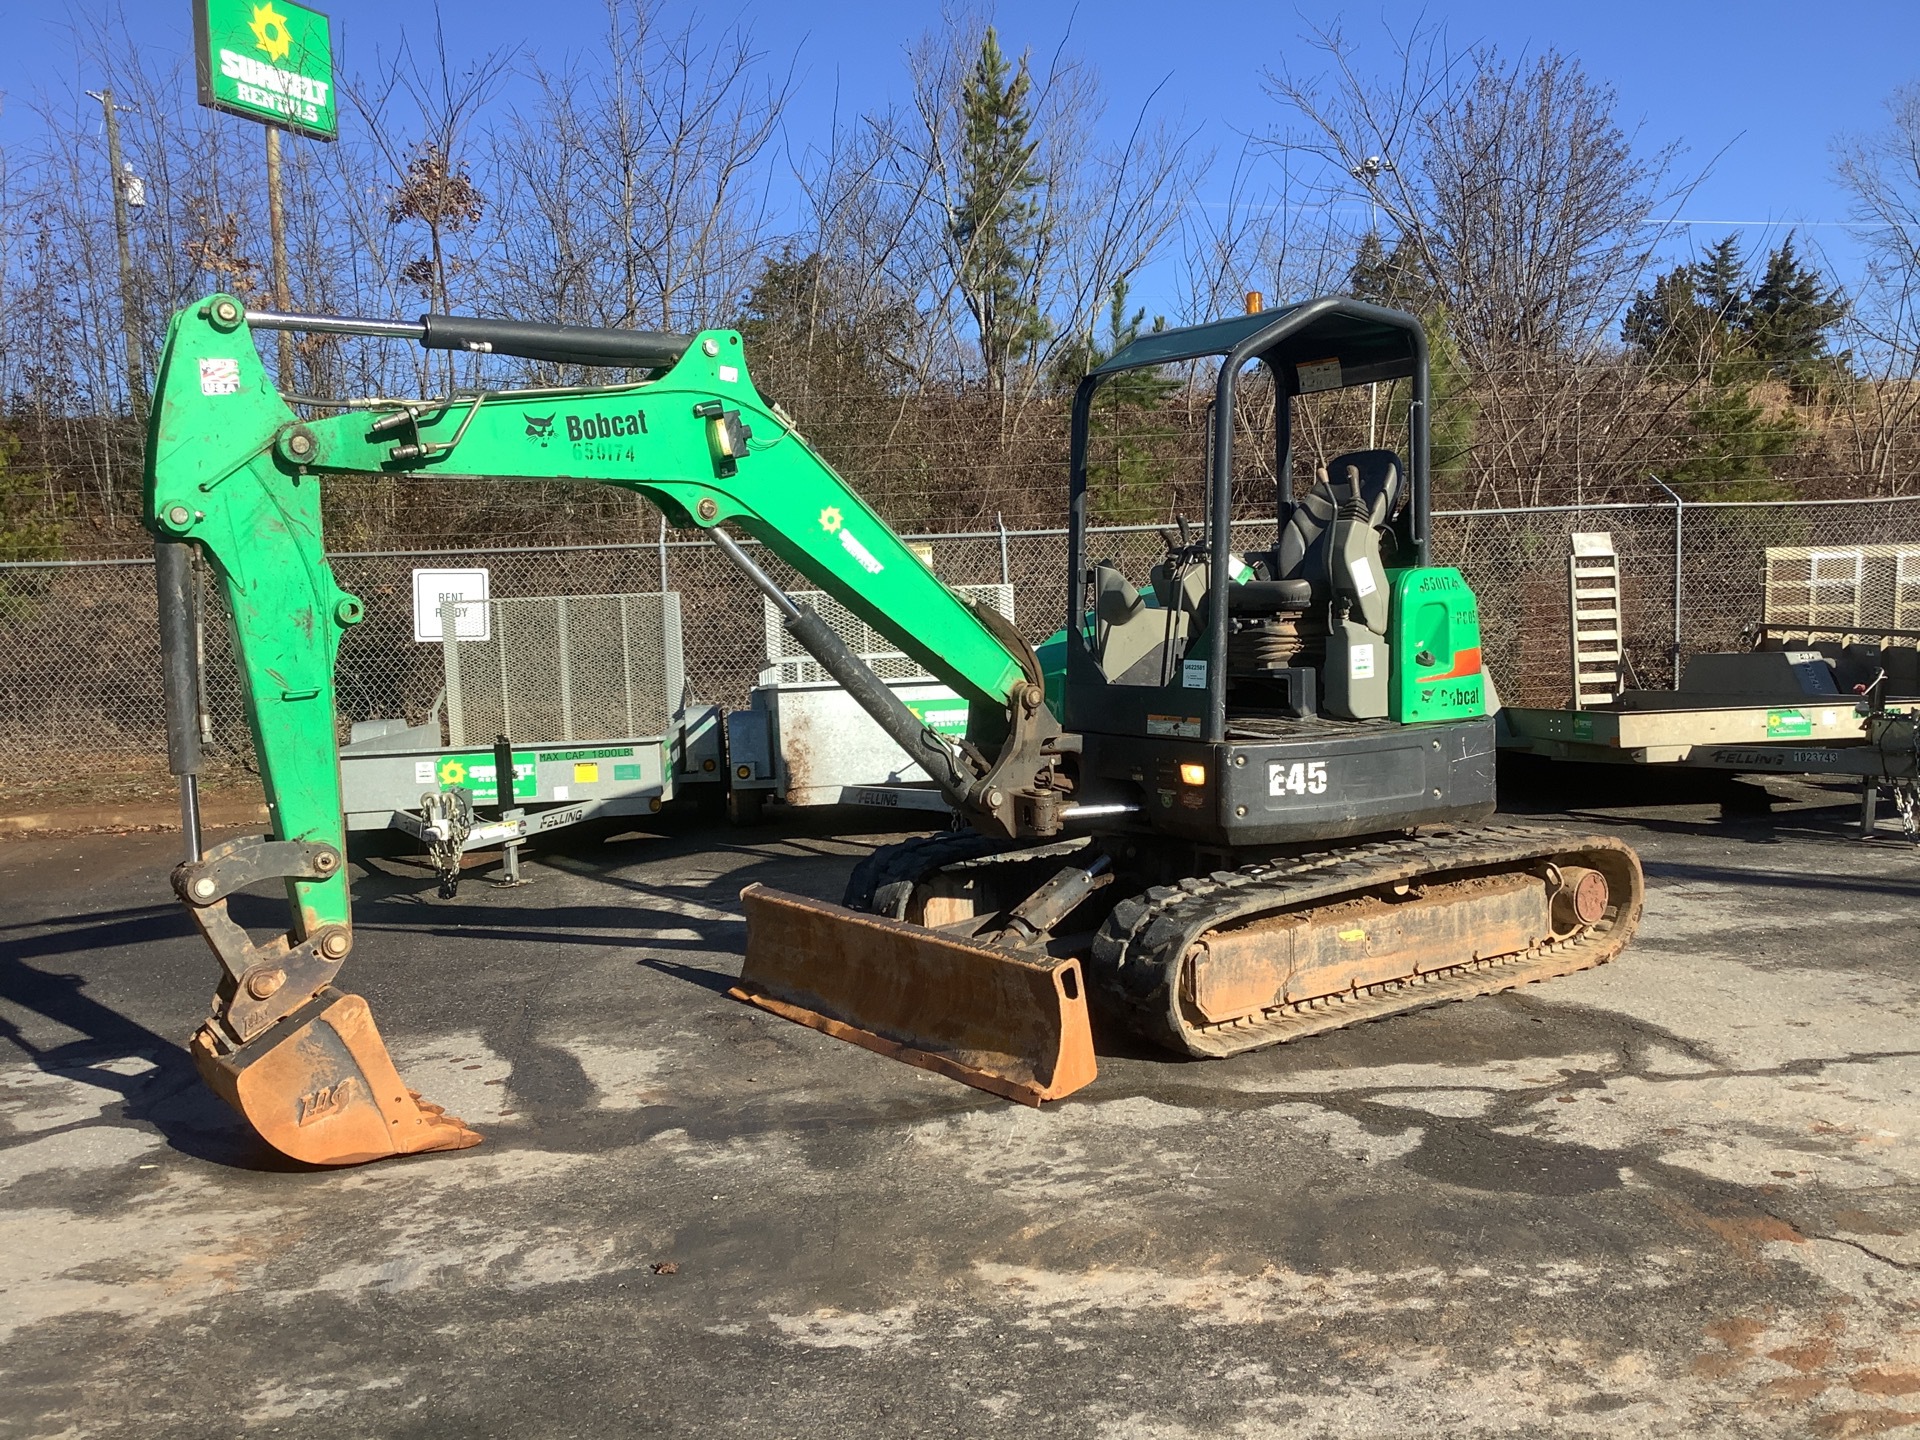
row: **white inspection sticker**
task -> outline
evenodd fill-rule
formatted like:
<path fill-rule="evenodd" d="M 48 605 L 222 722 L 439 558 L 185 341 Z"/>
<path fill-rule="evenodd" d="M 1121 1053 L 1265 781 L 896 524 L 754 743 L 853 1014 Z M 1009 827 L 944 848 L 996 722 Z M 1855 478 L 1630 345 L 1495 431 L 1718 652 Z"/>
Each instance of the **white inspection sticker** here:
<path fill-rule="evenodd" d="M 1183 688 L 1207 688 L 1207 662 L 1203 660 L 1184 660 L 1182 674 Z"/>
<path fill-rule="evenodd" d="M 1357 680 L 1374 678 L 1375 673 L 1374 644 L 1368 643 L 1352 645 L 1349 654 L 1349 678 Z"/>
<path fill-rule="evenodd" d="M 239 362 L 237 358 L 227 357 L 206 357 L 199 360 L 200 386 L 203 396 L 228 395 L 237 394 L 240 388 Z"/>
<path fill-rule="evenodd" d="M 436 782 L 436 768 L 434 761 L 415 761 L 414 778 L 416 784 L 431 785 Z"/>
<path fill-rule="evenodd" d="M 724 383 L 734 383 L 738 381 L 739 373 L 737 367 L 729 365 L 720 365 L 717 369 L 717 375 L 719 380 Z"/>
<path fill-rule="evenodd" d="M 1377 587 L 1370 561 L 1364 557 L 1358 557 L 1350 562 L 1349 569 L 1357 597 L 1364 597 L 1374 593 Z"/>
<path fill-rule="evenodd" d="M 1342 367 L 1338 356 L 1321 360 L 1300 363 L 1296 367 L 1299 392 L 1303 394 L 1339 388 L 1342 383 Z"/>

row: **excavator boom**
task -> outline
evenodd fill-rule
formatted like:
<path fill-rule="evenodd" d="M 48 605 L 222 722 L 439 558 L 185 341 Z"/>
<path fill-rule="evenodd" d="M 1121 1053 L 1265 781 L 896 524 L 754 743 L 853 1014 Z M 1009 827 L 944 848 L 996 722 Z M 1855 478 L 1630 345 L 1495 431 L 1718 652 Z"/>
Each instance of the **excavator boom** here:
<path fill-rule="evenodd" d="M 158 542 L 162 631 L 168 647 L 170 765 L 183 779 L 189 852 L 173 882 L 225 970 L 213 1011 L 192 1047 L 203 1074 L 280 1151 L 318 1164 L 477 1144 L 478 1135 L 403 1087 L 362 1000 L 332 987 L 352 943 L 338 772 L 333 669 L 341 634 L 363 617 L 361 602 L 338 587 L 323 551 L 321 477 L 349 474 L 600 483 L 634 491 L 678 526 L 705 530 L 786 613 L 788 627 L 980 828 L 1007 836 L 1057 828 L 1062 797 L 1045 788 L 1045 744 L 1056 732 L 1031 649 L 993 615 L 951 592 L 752 386 L 733 331 L 682 337 L 427 315 L 417 324 L 249 314 L 236 298 L 217 294 L 176 314 L 167 334 L 150 420 L 145 522 Z M 318 419 L 296 414 L 263 371 L 249 319 L 264 327 L 408 336 L 431 348 L 482 350 L 578 365 L 623 366 L 647 377 L 630 383 L 342 403 Z M 185 653 L 188 546 L 206 556 L 226 595 L 273 834 L 201 851 L 192 797 L 196 760 Z M 795 604 L 721 527 L 733 524 L 890 639 L 970 702 L 969 745 L 938 736 L 891 694 L 812 611 Z M 960 1046 L 966 1017 L 909 1007 L 875 1029 L 859 1012 L 864 970 L 814 954 L 803 985 L 776 960 L 755 967 L 740 997 L 828 1029 L 849 1026 L 916 1053 Z M 292 912 L 288 934 L 257 944 L 227 915 L 226 898 L 244 885 L 283 880 Z"/>

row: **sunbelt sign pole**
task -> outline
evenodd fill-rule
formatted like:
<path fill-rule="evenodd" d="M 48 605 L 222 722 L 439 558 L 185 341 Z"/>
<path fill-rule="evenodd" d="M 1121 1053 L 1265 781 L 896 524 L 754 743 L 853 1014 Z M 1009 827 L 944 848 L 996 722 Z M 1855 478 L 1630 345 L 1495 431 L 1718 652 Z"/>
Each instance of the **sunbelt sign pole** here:
<path fill-rule="evenodd" d="M 281 0 L 192 0 L 199 103 L 264 123 L 275 308 L 285 311 L 289 305 L 280 134 L 282 128 L 326 142 L 337 138 L 337 111 L 330 18 L 321 11 Z M 279 378 L 283 388 L 291 383 L 292 347 L 290 334 L 279 335 Z"/>

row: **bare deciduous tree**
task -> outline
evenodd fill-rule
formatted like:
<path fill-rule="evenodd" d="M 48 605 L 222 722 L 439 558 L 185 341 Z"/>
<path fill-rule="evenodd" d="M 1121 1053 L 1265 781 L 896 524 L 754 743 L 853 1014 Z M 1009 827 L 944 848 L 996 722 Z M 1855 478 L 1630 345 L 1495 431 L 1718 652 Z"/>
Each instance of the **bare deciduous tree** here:
<path fill-rule="evenodd" d="M 731 314 L 771 240 L 772 212 L 765 193 L 770 148 L 791 90 L 791 77 L 767 77 L 748 33 L 734 29 L 709 44 L 691 21 L 677 31 L 662 30 L 641 0 L 608 0 L 604 46 L 560 71 L 534 70 L 539 98 L 529 111 L 516 115 L 494 155 L 504 194 L 530 208 L 503 242 L 506 263 L 496 268 L 490 292 L 513 312 L 615 327 L 679 329 L 711 324 Z"/>
<path fill-rule="evenodd" d="M 1442 326 L 1468 373 L 1479 421 L 1467 471 L 1475 500 L 1525 504 L 1557 497 L 1565 478 L 1582 494 L 1586 456 L 1609 455 L 1645 443 L 1662 412 L 1632 385 L 1592 385 L 1589 366 L 1610 356 L 1616 322 L 1670 236 L 1673 215 L 1700 177 L 1677 176 L 1677 144 L 1643 154 L 1617 118 L 1615 96 L 1574 61 L 1552 50 L 1528 60 L 1507 60 L 1490 46 L 1454 49 L 1441 28 L 1423 27 L 1392 43 L 1385 75 L 1375 75 L 1337 26 L 1311 34 L 1308 47 L 1325 63 L 1326 74 L 1269 73 L 1268 90 L 1290 113 L 1293 125 L 1270 142 L 1306 171 L 1305 182 L 1352 213 L 1350 253 L 1357 253 L 1362 214 L 1417 278 L 1430 323 Z M 1569 476 L 1559 476 L 1569 435 L 1576 437 Z"/>
<path fill-rule="evenodd" d="M 1671 213 L 1698 178 L 1676 179 L 1677 143 L 1643 155 L 1617 118 L 1614 92 L 1589 77 L 1578 62 L 1551 50 L 1530 60 L 1508 61 L 1491 47 L 1452 51 L 1442 30 L 1422 29 L 1395 44 L 1393 75 L 1383 82 L 1364 69 L 1355 49 L 1336 27 L 1310 37 L 1331 71 L 1327 78 L 1270 72 L 1267 90 L 1303 123 L 1272 143 L 1320 161 L 1319 187 L 1372 209 L 1417 259 L 1470 362 L 1484 367 L 1493 356 L 1581 349 L 1609 332 L 1671 231 Z"/>
<path fill-rule="evenodd" d="M 1887 101 L 1888 124 L 1874 134 L 1844 138 L 1835 145 L 1835 176 L 1848 195 L 1857 236 L 1867 251 L 1867 279 L 1852 308 L 1856 359 L 1866 370 L 1867 382 L 1849 388 L 1845 410 L 1855 465 L 1882 493 L 1898 490 L 1897 464 L 1920 425 L 1920 84 L 1898 88 Z"/>

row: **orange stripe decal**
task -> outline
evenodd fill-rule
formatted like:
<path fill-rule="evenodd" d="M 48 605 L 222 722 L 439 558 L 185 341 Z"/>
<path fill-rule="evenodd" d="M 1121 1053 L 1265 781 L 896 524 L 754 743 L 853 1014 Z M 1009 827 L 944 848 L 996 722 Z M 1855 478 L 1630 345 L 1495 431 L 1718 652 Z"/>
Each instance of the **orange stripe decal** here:
<path fill-rule="evenodd" d="M 1483 668 L 1481 647 L 1457 650 L 1454 654 L 1452 668 L 1445 673 L 1423 678 L 1429 680 L 1442 680 L 1480 674 Z"/>

